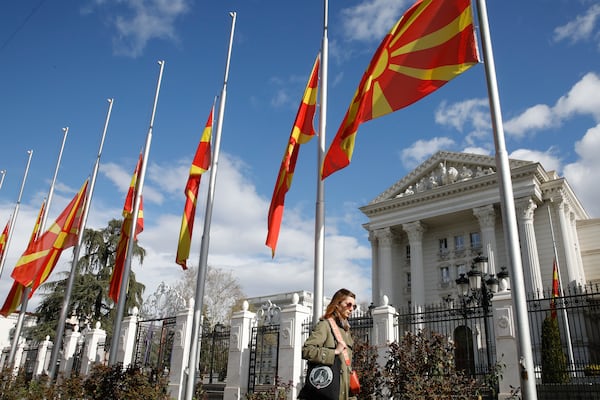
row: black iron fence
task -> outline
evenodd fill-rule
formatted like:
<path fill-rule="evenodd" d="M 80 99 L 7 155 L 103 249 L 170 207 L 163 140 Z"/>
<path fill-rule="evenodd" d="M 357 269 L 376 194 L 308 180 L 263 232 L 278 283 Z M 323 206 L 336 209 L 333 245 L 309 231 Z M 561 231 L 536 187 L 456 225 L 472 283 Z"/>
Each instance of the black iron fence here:
<path fill-rule="evenodd" d="M 230 327 L 222 324 L 217 324 L 213 327 L 204 324 L 201 336 L 199 364 L 198 370 L 202 377 L 205 383 L 222 382 L 226 381 L 229 348 L 230 342 Z"/>
<path fill-rule="evenodd" d="M 279 336 L 280 326 L 278 325 L 265 325 L 254 327 L 252 331 L 250 350 L 248 392 L 250 393 L 262 391 L 265 386 L 269 387 L 273 385 L 278 377 L 278 360 Z"/>
<path fill-rule="evenodd" d="M 553 297 L 551 290 L 529 295 L 527 302 L 531 334 L 538 395 L 539 399 L 600 399 L 600 285 L 568 286 L 559 296 Z"/>
<path fill-rule="evenodd" d="M 491 310 L 489 307 L 472 303 L 461 302 L 460 304 L 452 306 L 448 303 L 418 307 L 408 307 L 400 308 L 397 314 L 398 338 L 402 337 L 407 332 L 416 333 L 420 330 L 425 330 L 443 335 L 454 344 L 455 367 L 476 378 L 483 378 L 493 372 L 496 363 L 494 333 Z"/>
<path fill-rule="evenodd" d="M 133 364 L 142 368 L 154 374 L 159 374 L 168 375 L 170 368 L 170 362 L 175 332 L 176 318 L 171 316 L 170 318 L 144 320 L 138 321 L 136 335 L 136 346 L 134 351 Z"/>

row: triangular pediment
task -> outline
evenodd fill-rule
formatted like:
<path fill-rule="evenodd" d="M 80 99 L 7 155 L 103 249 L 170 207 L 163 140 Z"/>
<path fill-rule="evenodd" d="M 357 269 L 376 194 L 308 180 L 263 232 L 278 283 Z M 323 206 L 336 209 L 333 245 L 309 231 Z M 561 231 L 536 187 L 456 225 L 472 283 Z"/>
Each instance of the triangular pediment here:
<path fill-rule="evenodd" d="M 389 199 L 413 195 L 444 186 L 454 184 L 468 180 L 482 178 L 496 173 L 496 162 L 493 156 L 465 153 L 438 151 L 403 178 L 390 187 L 369 203 L 374 204 Z M 510 159 L 509 164 L 511 169 L 533 163 L 528 161 Z"/>

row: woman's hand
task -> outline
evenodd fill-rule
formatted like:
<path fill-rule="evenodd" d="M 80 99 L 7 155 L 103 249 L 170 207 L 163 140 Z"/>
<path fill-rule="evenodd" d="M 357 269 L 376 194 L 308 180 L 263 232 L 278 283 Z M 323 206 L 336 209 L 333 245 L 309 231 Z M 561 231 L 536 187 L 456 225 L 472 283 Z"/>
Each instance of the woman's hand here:
<path fill-rule="evenodd" d="M 338 343 L 335 350 L 335 354 L 337 355 L 342 353 L 345 348 L 344 344 Z"/>

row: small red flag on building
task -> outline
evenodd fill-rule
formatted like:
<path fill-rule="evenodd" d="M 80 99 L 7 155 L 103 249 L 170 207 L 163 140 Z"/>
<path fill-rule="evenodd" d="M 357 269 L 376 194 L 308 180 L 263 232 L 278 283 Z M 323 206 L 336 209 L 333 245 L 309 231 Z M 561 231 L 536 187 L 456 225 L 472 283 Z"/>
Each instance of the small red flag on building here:
<path fill-rule="evenodd" d="M 123 274 L 126 257 L 130 239 L 129 234 L 133 220 L 133 212 L 134 196 L 137 195 L 137 184 L 139 172 L 143 161 L 143 155 L 141 153 L 139 159 L 134 171 L 127 194 L 122 214 L 124 218 L 121 228 L 120 238 L 118 243 L 113 271 L 110 282 L 109 293 L 109 297 L 117 304 L 121 286 L 123 283 Z M 143 200 L 140 196 L 140 203 L 133 241 L 137 241 L 137 236 L 143 229 Z"/>
<path fill-rule="evenodd" d="M 399 20 L 383 40 L 376 51 L 361 80 L 339 129 L 330 146 L 324 160 L 321 173 L 322 179 L 347 166 L 352 158 L 357 130 L 360 124 L 403 108 L 425 97 L 474 65 L 479 61 L 477 51 L 472 18 L 471 0 L 418 0 Z"/>
<path fill-rule="evenodd" d="M 316 101 L 318 85 L 318 76 L 320 61 L 319 55 L 317 56 L 299 108 L 297 114 L 282 161 L 274 189 L 268 215 L 268 231 L 265 245 L 271 248 L 273 258 L 274 256 L 279 234 L 284 208 L 285 196 L 291 186 L 293 176 L 297 159 L 299 153 L 300 145 L 306 143 L 311 140 L 315 133 L 313 126 L 313 122 L 316 109 Z"/>
<path fill-rule="evenodd" d="M 558 266 L 555 257 L 553 263 L 553 267 L 552 290 L 551 298 L 550 302 L 551 314 L 552 319 L 557 317 L 556 304 L 556 298 L 560 297 L 560 286 L 559 281 Z"/>
<path fill-rule="evenodd" d="M 211 161 L 211 143 L 214 106 L 211 110 L 194 157 L 190 170 L 188 180 L 184 191 L 186 198 L 180 231 L 176 259 L 176 263 L 180 265 L 185 271 L 187 268 L 187 260 L 189 256 L 196 210 L 197 200 L 201 178 L 202 174 L 209 169 Z"/>

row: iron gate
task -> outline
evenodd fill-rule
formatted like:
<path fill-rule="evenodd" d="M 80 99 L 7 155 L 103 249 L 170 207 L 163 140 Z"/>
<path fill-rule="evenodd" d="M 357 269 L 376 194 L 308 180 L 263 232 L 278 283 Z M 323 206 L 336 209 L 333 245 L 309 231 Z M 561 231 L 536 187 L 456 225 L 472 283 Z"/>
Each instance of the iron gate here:
<path fill-rule="evenodd" d="M 135 365 L 151 371 L 158 374 L 168 375 L 170 368 L 170 361 L 175 333 L 176 317 L 172 317 L 161 319 L 154 319 L 138 321 L 137 325 L 135 354 L 133 360 Z"/>
<path fill-rule="evenodd" d="M 218 323 L 212 328 L 208 325 L 204 325 L 202 331 L 200 347 L 200 353 L 198 370 L 203 379 L 206 383 L 212 384 L 214 379 L 221 382 L 226 380 L 230 340 L 230 327 Z"/>

